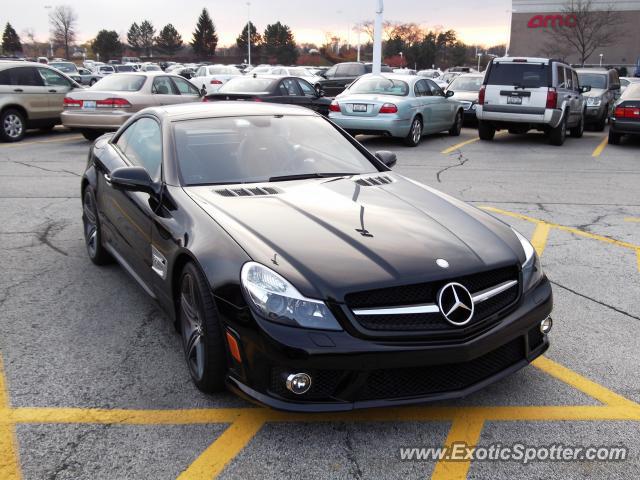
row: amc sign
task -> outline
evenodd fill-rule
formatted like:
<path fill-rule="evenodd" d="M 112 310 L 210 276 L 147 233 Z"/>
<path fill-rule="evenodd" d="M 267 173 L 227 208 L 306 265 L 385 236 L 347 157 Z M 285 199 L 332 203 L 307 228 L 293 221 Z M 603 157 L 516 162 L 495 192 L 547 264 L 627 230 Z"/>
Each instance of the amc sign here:
<path fill-rule="evenodd" d="M 547 28 L 551 27 L 552 28 L 565 27 L 572 28 L 577 26 L 577 17 L 573 14 L 564 15 L 560 14 L 553 14 L 551 15 L 537 15 L 531 18 L 528 23 L 528 28 L 532 29 Z"/>

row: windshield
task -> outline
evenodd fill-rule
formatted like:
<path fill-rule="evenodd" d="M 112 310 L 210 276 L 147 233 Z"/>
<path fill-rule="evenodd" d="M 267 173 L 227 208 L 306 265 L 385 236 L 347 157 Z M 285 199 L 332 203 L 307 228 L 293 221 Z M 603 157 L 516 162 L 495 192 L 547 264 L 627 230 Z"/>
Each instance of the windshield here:
<path fill-rule="evenodd" d="M 578 74 L 580 86 L 590 86 L 594 89 L 607 89 L 607 74 L 581 73 Z"/>
<path fill-rule="evenodd" d="M 504 63 L 498 62 L 491 65 L 488 78 L 486 83 L 492 85 L 525 86 L 528 88 L 538 88 L 548 86 L 548 66 L 544 64 L 522 63 Z"/>
<path fill-rule="evenodd" d="M 239 69 L 238 71 L 235 67 L 219 66 L 215 66 L 213 67 L 209 67 L 208 70 L 208 74 L 211 75 L 233 75 L 240 74 Z"/>
<path fill-rule="evenodd" d="M 478 92 L 483 82 L 483 76 L 471 77 L 463 77 L 459 76 L 451 82 L 447 90 L 456 91 L 463 91 Z"/>
<path fill-rule="evenodd" d="M 127 91 L 131 92 L 140 90 L 145 82 L 146 77 L 140 75 L 118 74 L 114 74 L 103 78 L 94 84 L 90 89 L 95 90 L 122 91 Z"/>
<path fill-rule="evenodd" d="M 268 73 L 271 69 L 271 67 L 257 67 L 253 69 L 252 68 L 251 73 L 257 74 Z"/>
<path fill-rule="evenodd" d="M 408 95 L 409 89 L 408 84 L 404 81 L 388 79 L 384 77 L 367 77 L 357 80 L 349 89 L 349 93 L 362 94 L 378 94 L 400 96 L 404 96 Z"/>
<path fill-rule="evenodd" d="M 294 175 L 344 173 L 355 174 L 377 172 L 373 164 L 333 126 L 322 118 L 311 116 L 282 116 L 278 115 L 216 118 L 182 121 L 174 123 L 174 132 L 179 170 L 184 185 L 223 184 L 264 182 L 273 177 Z"/>
<path fill-rule="evenodd" d="M 236 93 L 265 92 L 270 90 L 270 85 L 275 81 L 272 79 L 245 77 L 237 77 L 228 81 L 227 83 L 220 87 L 219 92 L 230 93 Z"/>
<path fill-rule="evenodd" d="M 100 66 L 99 69 L 100 72 L 113 72 L 115 71 L 113 67 L 109 66 Z"/>
<path fill-rule="evenodd" d="M 65 73 L 76 73 L 77 71 L 75 64 L 69 63 L 52 63 L 49 65 Z"/>
<path fill-rule="evenodd" d="M 289 71 L 289 75 L 294 76 L 304 77 L 307 76 L 312 76 L 311 72 L 304 68 L 290 68 Z"/>
<path fill-rule="evenodd" d="M 159 67 L 155 65 L 147 65 L 144 67 L 145 71 L 161 71 L 160 67 Z"/>

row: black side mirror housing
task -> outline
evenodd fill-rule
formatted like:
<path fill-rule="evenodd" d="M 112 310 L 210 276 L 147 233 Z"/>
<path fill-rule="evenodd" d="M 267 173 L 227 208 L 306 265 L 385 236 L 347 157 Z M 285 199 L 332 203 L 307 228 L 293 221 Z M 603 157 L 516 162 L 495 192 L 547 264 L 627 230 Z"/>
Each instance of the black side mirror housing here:
<path fill-rule="evenodd" d="M 204 88 L 203 87 L 200 91 L 200 93 L 201 97 L 205 97 L 207 94 L 207 90 Z"/>
<path fill-rule="evenodd" d="M 397 162 L 397 157 L 394 152 L 388 151 L 382 150 L 384 151 L 376 151 L 375 156 L 386 166 L 390 168 L 394 166 Z"/>
<path fill-rule="evenodd" d="M 317 97 L 323 97 L 325 96 L 325 92 L 320 85 L 316 85 L 315 89 Z"/>
<path fill-rule="evenodd" d="M 111 185 L 116 189 L 125 191 L 140 192 L 147 193 L 151 195 L 156 195 L 156 190 L 155 185 L 145 168 L 141 167 L 120 167 L 111 172 L 110 179 Z"/>
<path fill-rule="evenodd" d="M 592 87 L 588 85 L 581 87 L 581 93 L 586 93 L 591 91 Z"/>
<path fill-rule="evenodd" d="M 448 99 L 449 98 L 453 96 L 454 96 L 455 92 L 451 90 L 447 90 L 445 93 L 445 95 Z"/>

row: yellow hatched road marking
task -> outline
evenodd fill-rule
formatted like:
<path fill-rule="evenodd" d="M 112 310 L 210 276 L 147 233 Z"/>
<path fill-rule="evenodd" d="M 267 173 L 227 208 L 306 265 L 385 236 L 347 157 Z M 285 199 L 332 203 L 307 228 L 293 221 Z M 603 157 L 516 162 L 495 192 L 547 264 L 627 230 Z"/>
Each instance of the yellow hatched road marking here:
<path fill-rule="evenodd" d="M 542 256 L 546 245 L 551 228 L 551 225 L 545 222 L 539 222 L 536 227 L 531 241 L 532 246 L 534 247 L 538 255 L 538 256 Z"/>
<path fill-rule="evenodd" d="M 472 448 L 476 446 L 480 438 L 481 432 L 484 424 L 484 420 L 481 416 L 472 414 L 463 414 L 454 419 L 446 440 L 445 441 L 445 446 L 450 453 L 454 444 L 464 444 L 465 448 Z M 470 460 L 458 460 L 454 461 L 446 460 L 441 460 L 436 463 L 432 476 L 432 480 L 461 480 L 466 478 L 471 462 Z"/>
<path fill-rule="evenodd" d="M 596 158 L 600 156 L 606 147 L 608 143 L 608 137 L 605 137 L 592 153 L 592 157 Z"/>
<path fill-rule="evenodd" d="M 441 152 L 443 154 L 448 154 L 453 152 L 465 146 L 479 141 L 480 140 L 479 136 L 471 139 L 461 142 L 450 147 L 449 147 Z"/>
<path fill-rule="evenodd" d="M 11 422 L 9 414 L 11 410 L 6 382 L 6 378 L 4 373 L 2 357 L 0 355 L 0 479 L 7 480 L 18 480 L 21 478 L 20 467 L 14 424 Z"/>
<path fill-rule="evenodd" d="M 625 220 L 625 222 L 633 222 L 640 223 L 640 217 L 627 217 L 623 220 Z"/>

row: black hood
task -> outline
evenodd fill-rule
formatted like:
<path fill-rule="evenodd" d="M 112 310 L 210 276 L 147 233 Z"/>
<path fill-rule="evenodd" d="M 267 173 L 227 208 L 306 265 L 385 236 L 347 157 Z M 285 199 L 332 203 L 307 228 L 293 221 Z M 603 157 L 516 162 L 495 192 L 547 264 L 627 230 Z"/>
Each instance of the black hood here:
<path fill-rule="evenodd" d="M 385 172 L 373 176 L 386 178 L 391 182 L 371 186 L 362 181 L 367 175 L 345 178 L 279 182 L 259 185 L 273 189 L 276 193 L 240 196 L 224 191 L 226 187 L 209 186 L 185 187 L 186 192 L 226 230 L 255 261 L 268 266 L 288 279 L 306 296 L 341 301 L 347 292 L 451 278 L 519 263 L 524 260 L 524 253 L 517 238 L 508 226 L 487 214 L 462 202 L 391 172 Z M 451 266 L 447 269 L 436 266 L 436 259 L 446 259 Z M 250 188 L 256 185 L 231 185 L 229 189 Z"/>

